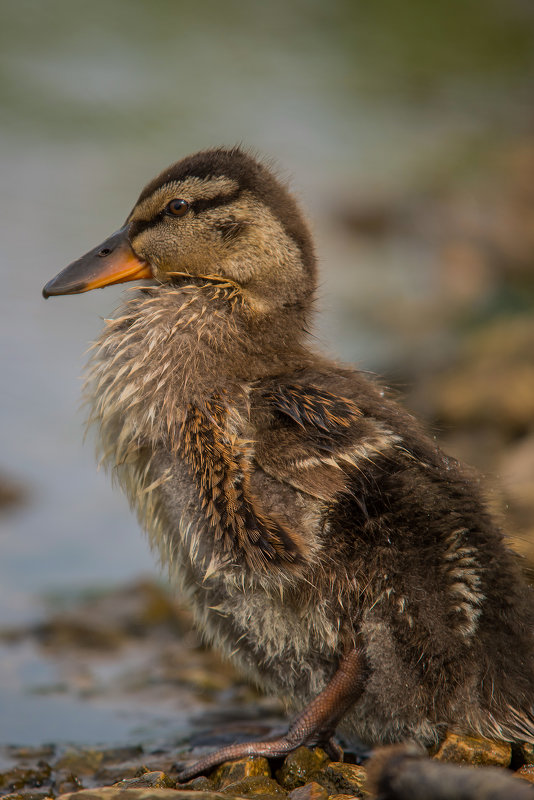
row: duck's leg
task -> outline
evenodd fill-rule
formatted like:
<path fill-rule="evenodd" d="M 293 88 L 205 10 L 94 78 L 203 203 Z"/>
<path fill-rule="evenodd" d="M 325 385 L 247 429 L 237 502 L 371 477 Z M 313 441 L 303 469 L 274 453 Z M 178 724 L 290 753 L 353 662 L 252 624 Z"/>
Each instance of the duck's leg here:
<path fill-rule="evenodd" d="M 227 746 L 199 760 L 179 774 L 179 781 L 185 781 L 224 762 L 251 756 L 261 756 L 275 758 L 283 756 L 302 745 L 311 746 L 322 745 L 331 757 L 338 761 L 342 756 L 342 751 L 332 738 L 337 725 L 346 712 L 357 700 L 363 692 L 367 670 L 363 650 L 357 647 L 342 659 L 337 670 L 327 685 L 296 718 L 285 736 L 269 741 L 240 743 Z"/>

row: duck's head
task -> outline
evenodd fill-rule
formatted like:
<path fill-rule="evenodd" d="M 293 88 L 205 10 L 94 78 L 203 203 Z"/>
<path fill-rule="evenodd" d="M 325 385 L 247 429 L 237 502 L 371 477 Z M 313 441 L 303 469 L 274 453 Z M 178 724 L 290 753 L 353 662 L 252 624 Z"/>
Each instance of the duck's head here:
<path fill-rule="evenodd" d="M 295 201 L 288 191 L 266 167 L 239 148 L 205 150 L 188 157 L 166 169 L 145 187 L 124 225 L 106 240 L 62 271 L 43 288 L 44 296 L 79 293 L 121 282 L 151 278 L 162 284 L 193 276 L 228 280 L 258 299 L 276 305 L 300 305 L 310 298 L 315 286 L 315 260 L 311 236 Z"/>

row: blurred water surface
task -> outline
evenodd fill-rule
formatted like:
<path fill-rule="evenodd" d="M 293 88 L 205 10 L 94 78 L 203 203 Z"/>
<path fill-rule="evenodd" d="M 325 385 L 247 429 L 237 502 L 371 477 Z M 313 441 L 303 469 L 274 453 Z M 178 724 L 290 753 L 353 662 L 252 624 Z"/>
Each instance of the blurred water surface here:
<path fill-rule="evenodd" d="M 391 372 L 409 342 L 377 313 L 384 299 L 400 304 L 409 296 L 433 297 L 438 290 L 426 248 L 410 235 L 378 250 L 354 242 L 337 224 L 333 216 L 355 198 L 397 198 L 419 187 L 433 185 L 474 164 L 486 148 L 530 128 L 534 64 L 534 6 L 527 0 L 473 0 L 355 3 L 350 0 L 282 2 L 149 2 L 91 0 L 90 5 L 56 0 L 5 0 L 0 6 L 0 136 L 2 175 L 0 228 L 1 312 L 0 316 L 1 434 L 0 471 L 27 488 L 27 503 L 2 516 L 0 538 L 0 625 L 22 621 L 39 615 L 39 594 L 117 582 L 157 567 L 122 495 L 111 490 L 108 478 L 96 471 L 91 444 L 82 445 L 83 412 L 78 409 L 84 351 L 122 295 L 121 287 L 43 302 L 40 287 L 66 264 L 120 226 L 145 182 L 170 162 L 203 147 L 240 142 L 273 159 L 302 200 L 316 231 L 321 265 L 319 341 L 329 350 L 371 369 Z"/>

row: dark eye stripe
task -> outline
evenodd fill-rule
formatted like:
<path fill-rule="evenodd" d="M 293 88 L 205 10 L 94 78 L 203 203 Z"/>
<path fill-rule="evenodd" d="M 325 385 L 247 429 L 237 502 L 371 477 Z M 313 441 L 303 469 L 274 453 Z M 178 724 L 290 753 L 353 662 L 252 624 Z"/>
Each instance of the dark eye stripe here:
<path fill-rule="evenodd" d="M 129 234 L 129 238 L 131 242 L 138 236 L 145 231 L 159 224 L 161 220 L 162 214 L 159 214 L 157 217 L 151 220 L 141 220 L 130 223 Z"/>
<path fill-rule="evenodd" d="M 229 194 L 219 194 L 211 198 L 202 198 L 190 202 L 189 207 L 195 214 L 230 203 L 237 199 L 240 193 L 240 189 L 236 189 L 235 191 Z M 129 235 L 131 241 L 145 231 L 159 224 L 162 217 L 165 213 L 165 209 L 154 218 L 150 220 L 139 220 L 131 223 Z"/>

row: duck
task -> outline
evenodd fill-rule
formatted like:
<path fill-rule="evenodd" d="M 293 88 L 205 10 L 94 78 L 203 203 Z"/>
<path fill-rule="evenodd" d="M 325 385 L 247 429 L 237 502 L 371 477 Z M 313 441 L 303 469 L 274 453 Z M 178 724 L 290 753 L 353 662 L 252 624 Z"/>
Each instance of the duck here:
<path fill-rule="evenodd" d="M 241 147 L 216 147 L 182 158 L 147 184 L 121 228 L 46 284 L 44 297 L 80 293 L 122 282 L 137 281 L 93 346 L 85 381 L 89 426 L 96 430 L 101 460 L 119 481 L 171 580 L 187 600 L 205 641 L 220 651 L 263 690 L 286 698 L 297 715 L 284 736 L 228 745 L 186 767 L 180 775 L 185 781 L 223 762 L 254 755 L 278 758 L 303 745 L 324 747 L 332 759 L 343 757 L 335 733 L 371 746 L 409 740 L 431 747 L 449 730 L 507 741 L 534 741 L 534 626 L 532 594 L 517 559 L 488 511 L 480 478 L 441 451 L 435 440 L 377 378 L 318 353 L 310 335 L 317 285 L 317 263 L 311 231 L 295 198 L 270 167 Z"/>

